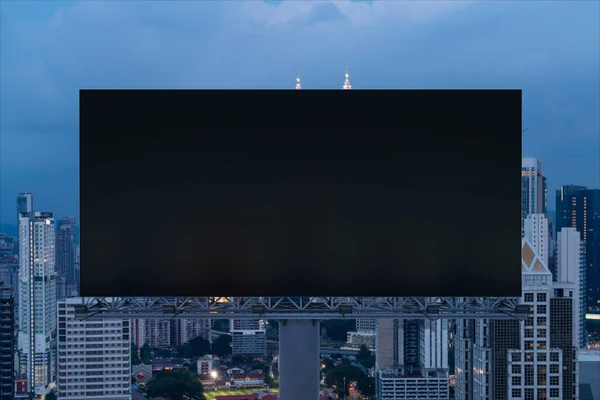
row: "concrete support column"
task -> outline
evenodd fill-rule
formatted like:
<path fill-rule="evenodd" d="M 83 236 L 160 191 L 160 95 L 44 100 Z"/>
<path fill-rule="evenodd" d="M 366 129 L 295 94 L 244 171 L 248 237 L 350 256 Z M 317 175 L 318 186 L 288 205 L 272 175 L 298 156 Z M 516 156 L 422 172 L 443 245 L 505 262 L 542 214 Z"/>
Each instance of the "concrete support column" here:
<path fill-rule="evenodd" d="M 320 400 L 320 322 L 316 320 L 280 320 L 279 325 L 279 394 L 280 400 Z"/>

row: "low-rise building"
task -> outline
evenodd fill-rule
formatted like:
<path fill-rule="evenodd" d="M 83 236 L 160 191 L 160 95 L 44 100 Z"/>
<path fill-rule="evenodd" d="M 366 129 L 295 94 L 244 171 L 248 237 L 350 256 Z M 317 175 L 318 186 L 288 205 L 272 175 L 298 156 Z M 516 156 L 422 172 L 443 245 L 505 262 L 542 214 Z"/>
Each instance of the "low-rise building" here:
<path fill-rule="evenodd" d="M 234 373 L 232 376 L 232 380 L 237 387 L 245 388 L 256 387 L 263 387 L 265 383 L 264 382 L 264 375 L 261 373 Z"/>

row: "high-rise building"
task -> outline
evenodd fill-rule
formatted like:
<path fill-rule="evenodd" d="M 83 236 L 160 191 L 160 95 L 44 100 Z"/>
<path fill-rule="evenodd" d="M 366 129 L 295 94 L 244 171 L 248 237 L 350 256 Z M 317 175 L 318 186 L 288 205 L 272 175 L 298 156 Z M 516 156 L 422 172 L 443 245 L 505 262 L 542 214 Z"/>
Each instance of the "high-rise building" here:
<path fill-rule="evenodd" d="M 574 288 L 575 284 L 554 283 L 550 272 L 531 244 L 523 238 L 522 247 L 522 295 L 520 302 L 529 306 L 532 314 L 523 321 L 509 320 L 477 320 L 473 321 L 459 320 L 456 339 L 456 400 L 477 399 L 514 399 L 531 400 L 544 399 L 561 400 L 578 398 L 578 380 L 575 341 L 579 338 L 573 332 Z"/>
<path fill-rule="evenodd" d="M 375 319 L 370 319 L 360 318 L 356 320 L 356 332 L 364 334 L 375 334 L 377 327 L 377 320 Z"/>
<path fill-rule="evenodd" d="M 561 354 L 561 365 L 562 379 L 560 383 L 562 387 L 562 399 L 567 400 L 574 400 L 579 398 L 578 348 L 579 336 L 574 328 L 578 328 L 574 321 L 574 312 L 577 299 L 575 291 L 576 285 L 562 285 L 559 283 L 554 285 L 554 291 L 553 296 L 550 300 L 550 342 L 549 344 L 551 348 L 560 350 Z M 554 379 L 550 376 L 550 380 Z"/>
<path fill-rule="evenodd" d="M 57 222 L 56 239 L 56 268 L 59 276 L 64 278 L 65 284 L 74 283 L 78 283 L 79 279 L 75 266 L 76 262 L 76 255 L 75 234 L 76 224 L 75 217 L 65 217 Z"/>
<path fill-rule="evenodd" d="M 14 383 L 16 377 L 14 367 L 14 358 L 16 341 L 15 332 L 14 290 L 13 287 L 0 282 L 0 400 L 12 400 L 14 396 Z"/>
<path fill-rule="evenodd" d="M 249 355 L 254 355 L 261 356 L 266 354 L 267 345 L 266 328 L 264 321 L 260 320 L 241 320 L 233 319 L 230 324 L 230 330 L 232 338 L 232 354 Z"/>
<path fill-rule="evenodd" d="M 131 322 L 131 341 L 139 348 L 147 344 L 150 348 L 157 349 L 165 349 L 171 347 L 171 323 L 176 321 L 156 319 L 133 319 Z"/>
<path fill-rule="evenodd" d="M 177 330 L 178 334 L 177 339 L 180 344 L 184 344 L 189 341 L 197 337 L 201 337 L 209 341 L 211 340 L 211 321 L 207 319 L 201 319 L 196 318 L 192 319 L 178 319 L 177 321 L 173 321 L 177 324 Z"/>
<path fill-rule="evenodd" d="M 560 232 L 561 228 L 575 228 L 580 234 L 581 239 L 585 244 L 587 306 L 590 311 L 600 311 L 600 189 L 589 189 L 585 186 L 567 185 L 556 191 L 556 231 Z"/>
<path fill-rule="evenodd" d="M 34 198 L 33 193 L 19 193 L 17 196 L 17 227 L 19 224 L 20 215 L 23 213 L 34 214 Z M 18 242 L 17 245 L 18 248 Z"/>
<path fill-rule="evenodd" d="M 557 234 L 557 274 L 555 286 L 573 291 L 573 328 L 574 339 L 573 343 L 576 343 L 578 348 L 583 348 L 586 344 L 586 321 L 585 317 L 586 311 L 586 293 L 585 286 L 586 282 L 585 259 L 585 250 L 579 232 L 574 228 L 564 228 Z"/>
<path fill-rule="evenodd" d="M 47 394 L 49 386 L 55 378 L 55 364 L 56 306 L 55 240 L 54 219 L 52 213 L 45 212 L 21 213 L 19 220 L 19 280 L 18 293 L 19 297 L 18 306 L 18 344 L 20 367 L 20 374 L 26 375 L 28 387 L 37 395 L 43 395 Z"/>
<path fill-rule="evenodd" d="M 376 336 L 376 378 L 377 394 L 379 399 L 410 399 L 414 398 L 433 399 L 449 399 L 448 352 L 448 326 L 446 320 L 429 321 L 398 319 L 379 319 Z"/>
<path fill-rule="evenodd" d="M 26 213 L 33 213 L 34 211 L 33 193 L 19 193 L 17 196 L 17 224 L 21 214 Z"/>
<path fill-rule="evenodd" d="M 542 174 L 541 161 L 536 158 L 522 158 L 522 200 L 521 213 L 522 225 L 528 214 L 546 214 L 547 208 L 547 190 L 546 177 Z"/>
<path fill-rule="evenodd" d="M 547 216 L 543 214 L 528 214 L 524 221 L 524 237 L 533 247 L 544 264 L 544 265 L 548 265 L 549 255 L 550 255 L 549 232 L 549 222 Z"/>
<path fill-rule="evenodd" d="M 91 398 L 99 400 L 131 400 L 131 368 L 130 325 L 128 319 L 107 319 L 79 320 L 75 318 L 75 310 L 76 306 L 85 304 L 85 298 L 69 298 L 58 302 L 58 398 L 77 400 Z"/>

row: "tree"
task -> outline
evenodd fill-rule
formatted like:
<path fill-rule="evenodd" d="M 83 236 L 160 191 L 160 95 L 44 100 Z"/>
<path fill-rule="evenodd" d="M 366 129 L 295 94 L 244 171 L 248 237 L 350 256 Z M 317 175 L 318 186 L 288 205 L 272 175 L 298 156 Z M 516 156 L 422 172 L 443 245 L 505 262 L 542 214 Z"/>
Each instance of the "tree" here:
<path fill-rule="evenodd" d="M 355 320 L 326 320 L 321 323 L 322 329 L 325 329 L 328 337 L 333 341 L 346 342 L 348 332 L 355 330 L 356 324 Z"/>
<path fill-rule="evenodd" d="M 271 376 L 267 374 L 264 379 L 265 384 L 272 388 L 275 384 L 275 382 Z"/>
<path fill-rule="evenodd" d="M 367 347 L 367 346 L 363 344 L 360 348 L 356 358 L 357 361 L 366 368 L 370 369 L 371 368 L 375 365 L 375 358 L 372 353 Z"/>
<path fill-rule="evenodd" d="M 55 392 L 54 391 L 50 391 L 45 397 L 45 400 L 57 400 L 57 397 Z"/>
<path fill-rule="evenodd" d="M 184 358 L 202 357 L 203 356 L 210 353 L 211 349 L 211 346 L 209 341 L 200 336 L 195 338 L 194 338 L 187 342 L 182 346 L 177 349 L 178 356 Z"/>
<path fill-rule="evenodd" d="M 232 339 L 230 335 L 222 335 L 213 341 L 212 346 L 212 352 L 213 354 L 221 357 L 228 354 L 232 353 L 231 345 Z"/>
<path fill-rule="evenodd" d="M 231 359 L 232 363 L 237 364 L 242 364 L 247 362 L 247 358 L 243 355 L 235 354 L 237 355 L 233 355 Z"/>
<path fill-rule="evenodd" d="M 354 382 L 365 376 L 362 370 L 354 366 L 346 364 L 340 364 L 340 365 L 327 371 L 325 375 L 325 383 L 329 386 L 336 386 L 337 390 L 341 397 L 348 396 L 348 385 L 352 382 Z"/>
<path fill-rule="evenodd" d="M 143 364 L 150 365 L 151 363 L 151 350 L 148 344 L 147 343 L 142 346 L 142 347 L 140 351 L 140 357 Z"/>
<path fill-rule="evenodd" d="M 134 365 L 138 365 L 142 363 L 142 362 L 139 356 L 138 349 L 135 343 L 132 342 L 131 345 L 131 356 L 132 364 Z"/>
<path fill-rule="evenodd" d="M 191 375 L 189 371 L 170 370 L 172 371 L 161 371 L 155 379 L 149 382 L 147 389 L 147 393 L 150 398 L 157 397 L 164 397 L 173 400 L 182 400 L 185 398 L 196 400 L 206 400 L 203 387 L 199 380 Z"/>
<path fill-rule="evenodd" d="M 357 381 L 357 385 L 358 389 L 363 395 L 363 396 L 367 397 L 375 395 L 375 383 L 374 379 L 366 375 L 361 376 Z"/>
<path fill-rule="evenodd" d="M 335 365 L 332 359 L 328 357 L 327 357 L 322 360 L 322 365 L 323 363 L 324 367 L 325 370 L 332 369 L 336 366 Z"/>

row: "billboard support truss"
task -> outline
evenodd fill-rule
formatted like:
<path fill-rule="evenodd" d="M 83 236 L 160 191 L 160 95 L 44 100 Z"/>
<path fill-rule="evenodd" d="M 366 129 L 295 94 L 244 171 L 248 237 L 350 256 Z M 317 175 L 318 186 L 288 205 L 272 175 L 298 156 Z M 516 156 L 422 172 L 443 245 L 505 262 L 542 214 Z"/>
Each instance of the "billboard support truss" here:
<path fill-rule="evenodd" d="M 150 298 L 132 297 L 122 297 L 106 298 L 91 297 L 85 299 L 84 303 L 76 307 L 76 318 L 159 318 L 258 319 L 296 319 L 313 320 L 351 318 L 474 319 L 482 318 L 497 319 L 522 319 L 529 313 L 529 307 L 518 304 L 518 298 L 448 297 L 320 297 L 316 298 L 282 297 L 157 297 Z"/>

